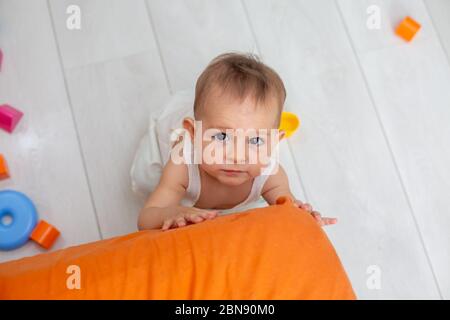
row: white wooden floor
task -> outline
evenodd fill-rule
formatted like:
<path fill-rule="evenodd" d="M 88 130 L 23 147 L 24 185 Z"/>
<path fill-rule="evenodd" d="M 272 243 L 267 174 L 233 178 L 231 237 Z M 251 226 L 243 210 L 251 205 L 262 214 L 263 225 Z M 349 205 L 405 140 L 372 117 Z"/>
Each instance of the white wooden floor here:
<path fill-rule="evenodd" d="M 288 92 L 287 109 L 296 112 L 302 120 L 302 130 L 290 139 L 283 151 L 283 162 L 289 173 L 294 192 L 324 214 L 339 217 L 339 224 L 326 229 L 347 270 L 358 296 L 367 299 L 423 298 L 428 299 L 450 299 L 450 101 L 450 0 L 284 0 L 213 0 L 128 0 L 0 0 L 0 45 L 5 55 L 0 80 L 0 103 L 10 103 L 26 113 L 13 136 L 0 131 L 0 151 L 9 161 L 12 179 L 0 182 L 0 189 L 12 188 L 27 193 L 35 202 L 41 216 L 60 228 L 62 232 L 55 249 L 136 231 L 136 215 L 142 203 L 131 191 L 129 169 L 140 137 L 146 131 L 148 110 L 161 107 L 169 95 L 177 90 L 193 88 L 197 76 L 213 57 L 226 51 L 250 51 L 258 54 L 282 75 Z M 407 43 L 393 35 L 393 28 L 406 14 L 413 17 L 424 26 L 413 42 Z M 0 262 L 42 252 L 35 244 L 29 243 L 18 250 L 0 253 Z M 72 4 L 79 5 L 82 13 L 81 30 L 68 30 L 66 8 Z M 381 10 L 381 30 L 368 30 L 366 8 L 375 3 Z M 373 265 L 380 270 L 381 289 L 366 285 Z"/>

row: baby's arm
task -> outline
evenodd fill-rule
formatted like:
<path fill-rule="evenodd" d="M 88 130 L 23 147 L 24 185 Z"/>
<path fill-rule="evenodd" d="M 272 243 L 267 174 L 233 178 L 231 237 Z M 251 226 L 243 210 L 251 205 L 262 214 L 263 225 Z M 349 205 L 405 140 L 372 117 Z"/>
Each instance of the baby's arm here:
<path fill-rule="evenodd" d="M 271 205 L 276 203 L 277 198 L 281 196 L 289 196 L 293 199 L 296 199 L 290 191 L 288 179 L 286 174 L 284 170 L 281 165 L 279 165 L 277 173 L 270 175 L 263 187 L 262 191 L 262 195 L 265 200 Z"/>
<path fill-rule="evenodd" d="M 311 213 L 311 214 L 316 220 L 318 224 L 322 226 L 336 223 L 337 219 L 333 218 L 321 217 L 321 214 L 318 212 L 313 210 L 310 204 L 297 200 L 295 196 L 290 191 L 288 178 L 284 170 L 280 164 L 278 170 L 274 175 L 269 176 L 262 190 L 262 195 L 265 200 L 271 205 L 276 203 L 277 198 L 281 196 L 289 196 L 293 199 L 297 206 Z"/>
<path fill-rule="evenodd" d="M 139 215 L 138 222 L 138 230 L 161 228 L 164 230 L 168 229 L 173 225 L 180 227 L 185 225 L 187 220 L 194 223 L 200 222 L 206 219 L 214 218 L 216 214 L 212 213 L 208 210 L 204 210 L 192 207 L 185 207 L 178 205 L 185 194 L 188 182 L 188 174 L 186 164 L 174 164 L 170 158 L 163 170 L 163 172 L 158 185 L 149 197 Z"/>

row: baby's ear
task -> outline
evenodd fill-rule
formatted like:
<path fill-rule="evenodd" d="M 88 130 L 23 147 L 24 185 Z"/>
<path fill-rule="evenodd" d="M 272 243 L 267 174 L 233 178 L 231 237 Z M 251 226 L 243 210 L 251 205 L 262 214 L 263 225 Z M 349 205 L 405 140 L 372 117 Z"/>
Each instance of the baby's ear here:
<path fill-rule="evenodd" d="M 284 137 L 285 139 L 285 134 L 286 134 L 285 130 L 279 130 L 279 141 L 281 141 Z"/>
<path fill-rule="evenodd" d="M 195 124 L 194 119 L 193 119 L 190 117 L 185 117 L 182 122 L 183 126 L 184 129 L 189 132 L 191 139 L 193 139 L 194 135 L 194 130 Z"/>

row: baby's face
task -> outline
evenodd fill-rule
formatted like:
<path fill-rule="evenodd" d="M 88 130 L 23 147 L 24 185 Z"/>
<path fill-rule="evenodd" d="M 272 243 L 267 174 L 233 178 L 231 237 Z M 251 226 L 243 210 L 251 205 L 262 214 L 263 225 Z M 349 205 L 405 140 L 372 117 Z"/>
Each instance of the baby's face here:
<path fill-rule="evenodd" d="M 253 99 L 248 98 L 241 102 L 223 97 L 213 99 L 209 99 L 208 103 L 197 120 L 201 121 L 201 129 L 197 123 L 195 131 L 198 136 L 200 128 L 202 136 L 202 161 L 199 165 L 202 169 L 222 183 L 228 185 L 237 186 L 261 174 L 262 170 L 267 166 L 269 158 L 272 154 L 276 145 L 283 135 L 278 130 L 278 109 L 276 99 L 271 99 L 264 105 L 255 106 Z"/>

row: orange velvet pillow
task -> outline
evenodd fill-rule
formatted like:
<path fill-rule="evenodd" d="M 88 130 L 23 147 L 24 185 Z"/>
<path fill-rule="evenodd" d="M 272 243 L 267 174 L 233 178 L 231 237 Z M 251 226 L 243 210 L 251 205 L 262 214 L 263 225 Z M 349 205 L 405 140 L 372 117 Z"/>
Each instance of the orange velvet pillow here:
<path fill-rule="evenodd" d="M 280 197 L 276 205 L 218 217 L 212 220 L 166 231 L 152 230 L 133 233 L 128 235 L 100 241 L 0 264 L 0 299 L 355 299 L 354 292 L 336 253 L 323 230 L 319 227 L 309 213 L 294 206 L 290 198 Z M 74 284 L 79 279 L 80 288 L 68 289 L 67 282 Z"/>

